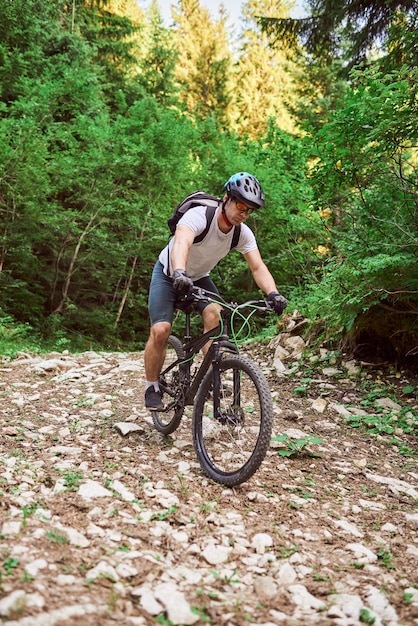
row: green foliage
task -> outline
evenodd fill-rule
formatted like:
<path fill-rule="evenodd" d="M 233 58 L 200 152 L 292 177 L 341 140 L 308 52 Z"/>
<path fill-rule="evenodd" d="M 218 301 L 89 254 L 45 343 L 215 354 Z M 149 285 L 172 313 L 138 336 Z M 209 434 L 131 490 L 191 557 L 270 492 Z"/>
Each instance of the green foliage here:
<path fill-rule="evenodd" d="M 329 121 L 315 134 L 317 161 L 312 177 L 316 198 L 316 208 L 323 222 L 322 244 L 327 253 L 317 285 L 309 284 L 306 298 L 310 315 L 320 317 L 330 339 L 346 335 L 356 344 L 360 336 L 367 337 L 372 326 L 375 336 L 390 337 L 391 358 L 403 358 L 418 341 L 416 322 L 418 299 L 416 216 L 417 154 L 416 150 L 417 128 L 415 121 L 417 114 L 417 72 L 405 67 L 386 75 L 377 68 L 353 72 L 353 86 L 347 88 L 342 106 L 331 115 Z"/>
<path fill-rule="evenodd" d="M 165 29 L 154 2 L 147 20 L 131 10 L 136 22 L 114 8 L 122 3 L 95 1 L 0 0 L 0 352 L 11 356 L 24 347 L 141 347 L 148 332 L 147 293 L 153 263 L 168 237 L 166 220 L 181 197 L 198 188 L 221 195 L 223 183 L 235 171 L 249 170 L 259 178 L 266 193 L 267 209 L 249 217 L 263 257 L 282 292 L 316 324 L 315 332 L 333 343 L 390 345 L 391 358 L 416 357 L 418 294 L 416 218 L 417 206 L 417 95 L 416 32 L 410 12 L 392 25 L 386 55 L 368 69 L 351 73 L 350 84 L 336 83 L 337 68 L 311 61 L 308 85 L 304 83 L 298 115 L 304 120 L 303 137 L 282 131 L 284 94 L 290 88 L 281 54 L 267 49 L 265 38 L 254 24 L 232 55 L 223 13 L 217 21 L 195 1 L 183 0 L 174 12 L 175 28 Z M 260 295 L 245 261 L 236 251 L 221 265 L 225 280 L 218 283 L 226 299 L 243 300 Z M 251 23 L 257 10 L 284 11 L 269 0 L 254 0 L 246 8 Z M 237 114 L 247 135 L 239 137 L 230 130 Z M 280 77 L 280 95 L 269 77 Z M 255 100 L 259 85 L 263 87 L 262 100 Z M 276 332 L 274 327 L 266 331 L 257 323 L 256 332 Z M 296 101 L 290 90 L 285 100 Z M 209 35 L 201 39 L 202 27 Z"/>
<path fill-rule="evenodd" d="M 296 455 L 301 453 L 310 444 L 321 444 L 322 440 L 316 436 L 307 435 L 303 438 L 295 439 L 290 438 L 287 434 L 272 437 L 272 441 L 286 444 L 285 447 L 278 449 L 278 454 L 281 456 L 288 457 Z M 316 456 L 312 453 L 309 453 L 313 456 Z"/>
<path fill-rule="evenodd" d="M 34 341 L 33 330 L 28 324 L 17 323 L 11 316 L 2 316 L 0 319 L 0 354 L 10 358 L 15 358 L 19 351 L 27 350 L 30 345 L 33 348 Z"/>
<path fill-rule="evenodd" d="M 372 616 L 369 610 L 369 609 L 363 607 L 363 608 L 360 609 L 359 616 L 359 621 L 366 624 L 374 624 L 376 620 L 377 619 L 373 616 Z"/>

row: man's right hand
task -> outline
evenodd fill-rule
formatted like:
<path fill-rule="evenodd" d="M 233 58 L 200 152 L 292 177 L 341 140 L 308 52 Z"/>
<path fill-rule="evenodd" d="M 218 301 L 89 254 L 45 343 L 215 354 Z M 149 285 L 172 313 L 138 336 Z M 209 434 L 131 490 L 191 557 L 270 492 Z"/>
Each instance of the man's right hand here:
<path fill-rule="evenodd" d="M 188 294 L 190 290 L 193 286 L 193 282 L 187 274 L 185 270 L 174 270 L 172 277 L 173 281 L 173 286 L 176 292 L 180 294 L 184 295 Z"/>

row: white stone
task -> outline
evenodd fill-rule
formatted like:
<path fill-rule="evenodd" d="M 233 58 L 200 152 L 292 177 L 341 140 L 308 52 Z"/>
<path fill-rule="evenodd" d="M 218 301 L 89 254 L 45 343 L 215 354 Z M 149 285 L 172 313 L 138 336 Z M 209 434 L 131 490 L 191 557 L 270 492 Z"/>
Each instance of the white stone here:
<path fill-rule="evenodd" d="M 80 457 L 82 454 L 82 447 L 70 446 L 57 445 L 59 446 L 54 446 L 48 449 L 48 453 L 54 456 L 73 456 Z"/>
<path fill-rule="evenodd" d="M 281 360 L 276 358 L 277 359 L 274 359 L 273 365 L 275 369 L 278 374 L 281 374 L 286 371 L 286 367 Z"/>
<path fill-rule="evenodd" d="M 60 524 L 57 524 L 57 528 L 61 528 L 67 536 L 69 540 L 70 544 L 83 548 L 90 546 L 90 541 L 80 532 L 74 528 L 70 527 L 65 527 Z"/>
<path fill-rule="evenodd" d="M 46 602 L 44 597 L 39 593 L 31 593 L 27 595 L 26 602 L 26 606 L 29 608 L 33 608 L 40 609 L 44 607 Z"/>
<path fill-rule="evenodd" d="M 323 398 L 318 398 L 312 401 L 312 408 L 319 413 L 323 413 L 326 409 L 327 403 Z"/>
<path fill-rule="evenodd" d="M 372 501 L 361 499 L 359 499 L 359 503 L 362 508 L 368 510 L 382 510 L 386 509 L 386 505 L 384 503 L 380 502 Z"/>
<path fill-rule="evenodd" d="M 276 596 L 278 589 L 277 585 L 272 577 L 268 576 L 260 576 L 255 579 L 254 584 L 254 589 L 257 596 L 261 603 L 267 602 Z"/>
<path fill-rule="evenodd" d="M 360 538 L 364 536 L 362 532 L 358 530 L 358 528 L 353 524 L 343 519 L 339 520 L 333 519 L 331 521 L 339 528 L 355 536 Z"/>
<path fill-rule="evenodd" d="M 382 620 L 386 624 L 398 624 L 399 622 L 396 610 L 391 606 L 387 598 L 380 590 L 370 584 L 366 591 L 367 603 Z"/>
<path fill-rule="evenodd" d="M 387 408 L 396 411 L 400 411 L 402 407 L 398 403 L 394 402 L 391 398 L 385 397 L 386 398 L 382 398 L 375 400 L 375 404 L 383 408 Z"/>
<path fill-rule="evenodd" d="M 355 361 L 353 360 L 349 360 L 351 361 L 344 361 L 342 365 L 347 369 L 347 372 L 350 377 L 355 377 L 359 375 L 361 371 L 361 367 L 357 365 Z"/>
<path fill-rule="evenodd" d="M 332 409 L 333 409 L 342 417 L 346 418 L 350 417 L 351 413 L 347 410 L 345 406 L 342 405 L 337 403 L 334 403 L 330 405 Z"/>
<path fill-rule="evenodd" d="M 140 426 L 131 422 L 119 422 L 114 424 L 114 427 L 124 436 L 125 436 L 130 433 L 133 432 L 143 431 L 144 429 Z"/>
<path fill-rule="evenodd" d="M 111 497 L 112 493 L 107 489 L 97 482 L 92 480 L 88 480 L 81 484 L 78 490 L 79 495 L 86 499 L 90 499 L 102 497 Z"/>
<path fill-rule="evenodd" d="M 378 561 L 378 556 L 367 547 L 359 543 L 351 543 L 346 545 L 346 550 L 353 552 L 356 559 L 359 563 L 372 563 Z"/>
<path fill-rule="evenodd" d="M 285 433 L 289 438 L 298 440 L 299 439 L 304 439 L 307 435 L 302 430 L 295 428 L 289 428 L 285 430 Z"/>
<path fill-rule="evenodd" d="M 270 534 L 264 533 L 257 533 L 252 537 L 251 546 L 258 554 L 265 554 L 266 548 L 273 547 L 273 539 Z"/>
<path fill-rule="evenodd" d="M 275 619 L 274 626 L 276 626 L 277 621 L 278 623 L 283 622 L 286 624 L 290 624 L 291 620 L 290 616 L 282 612 L 276 610 L 272 610 L 268 613 Z"/>
<path fill-rule="evenodd" d="M 0 600 L 0 616 L 7 617 L 10 613 L 14 612 L 18 612 L 22 610 L 26 606 L 26 602 L 27 596 L 26 592 L 22 590 L 15 590 L 5 597 Z"/>
<path fill-rule="evenodd" d="M 92 522 L 90 522 L 86 530 L 86 535 L 89 537 L 104 537 L 106 534 L 105 530 Z"/>
<path fill-rule="evenodd" d="M 94 580 L 100 576 L 104 576 L 116 582 L 120 579 L 114 567 L 104 561 L 101 561 L 93 568 L 86 573 L 86 580 Z"/>
<path fill-rule="evenodd" d="M 411 598 L 412 603 L 414 606 L 418 606 L 418 589 L 413 587 L 410 587 L 406 589 L 405 588 L 404 593 L 405 595 L 409 595 Z"/>
<path fill-rule="evenodd" d="M 327 613 L 329 617 L 338 617 L 344 616 L 355 620 L 359 620 L 360 610 L 365 607 L 363 600 L 357 595 L 345 593 L 338 593 L 336 594 L 332 594 L 328 596 L 328 600 L 331 604 L 331 606 Z"/>
<path fill-rule="evenodd" d="M 183 624 L 187 626 L 195 623 L 201 619 L 197 613 L 192 613 L 191 608 L 183 593 L 178 590 L 176 585 L 172 583 L 163 583 L 156 586 L 154 593 L 156 599 L 163 604 L 167 612 L 168 620 L 175 625 Z"/>
<path fill-rule="evenodd" d="M 284 361 L 288 358 L 290 354 L 288 350 L 287 350 L 283 347 L 279 345 L 275 350 L 274 355 L 274 361 L 278 360 L 283 361 Z"/>
<path fill-rule="evenodd" d="M 406 553 L 411 555 L 415 557 L 416 558 L 418 558 L 418 547 L 413 545 L 408 544 L 406 547 Z"/>
<path fill-rule="evenodd" d="M 129 564 L 125 563 L 120 563 L 116 568 L 117 574 L 122 578 L 131 578 L 137 575 L 138 574 L 138 570 L 136 568 Z"/>
<path fill-rule="evenodd" d="M 297 360 L 301 357 L 306 346 L 306 344 L 302 337 L 296 335 L 292 335 L 284 338 L 284 343 L 285 347 L 291 351 L 292 358 Z"/>
<path fill-rule="evenodd" d="M 290 593 L 293 601 L 297 606 L 303 610 L 312 609 L 318 610 L 322 610 L 326 607 L 323 602 L 311 595 L 304 585 L 297 584 L 287 587 Z"/>
<path fill-rule="evenodd" d="M 76 576 L 69 574 L 59 574 L 56 579 L 58 585 L 61 586 L 72 586 L 76 583 L 77 579 Z"/>
<path fill-rule="evenodd" d="M 152 591 L 148 588 L 144 587 L 140 595 L 140 604 L 143 609 L 151 615 L 157 615 L 163 612 L 164 608 L 162 604 L 161 604 L 156 600 Z"/>
<path fill-rule="evenodd" d="M 89 604 L 79 604 L 71 606 L 62 606 L 61 608 L 48 612 L 39 613 L 35 616 L 30 616 L 14 621 L 7 622 L 8 626 L 55 626 L 62 622 L 75 618 L 82 617 L 88 614 L 94 614 L 102 612 L 106 610 L 105 606 Z M 74 620 L 72 623 L 81 623 Z"/>
<path fill-rule="evenodd" d="M 131 502 L 136 499 L 136 497 L 134 493 L 133 493 L 129 490 L 127 488 L 121 481 L 117 480 L 114 480 L 110 483 L 109 488 L 117 492 L 122 498 L 122 499 L 126 501 Z"/>
<path fill-rule="evenodd" d="M 45 569 L 48 565 L 47 561 L 42 558 L 40 558 L 35 560 L 30 563 L 26 564 L 24 568 L 27 573 L 34 578 L 36 577 L 40 570 Z"/>
<path fill-rule="evenodd" d="M 229 558 L 231 552 L 231 548 L 219 545 L 210 544 L 202 551 L 202 555 L 207 562 L 212 565 L 216 565 L 227 562 Z"/>
<path fill-rule="evenodd" d="M 171 536 L 172 538 L 180 543 L 184 544 L 188 544 L 189 538 L 188 534 L 186 532 L 182 531 L 175 531 L 177 532 L 173 532 Z"/>
<path fill-rule="evenodd" d="M 418 491 L 409 484 L 402 480 L 396 479 L 389 477 L 372 474 L 367 473 L 366 476 L 368 479 L 379 483 L 389 485 L 390 489 L 396 493 L 405 493 L 414 499 L 418 499 Z"/>
<path fill-rule="evenodd" d="M 297 574 L 295 570 L 290 563 L 284 563 L 280 568 L 278 572 L 275 576 L 277 580 L 280 587 L 286 587 L 294 582 L 297 578 Z"/>
<path fill-rule="evenodd" d="M 56 482 L 53 489 L 53 493 L 62 493 L 67 491 L 67 489 L 66 482 L 64 478 L 59 478 Z"/>
<path fill-rule="evenodd" d="M 177 468 L 179 473 L 186 473 L 190 471 L 191 466 L 189 462 L 185 461 L 180 461 L 178 464 Z"/>
<path fill-rule="evenodd" d="M 412 514 L 406 513 L 405 515 L 405 519 L 407 523 L 408 526 L 418 529 L 418 512 L 416 513 L 410 513 Z"/>
<path fill-rule="evenodd" d="M 337 368 L 333 367 L 323 368 L 322 372 L 324 375 L 325 376 L 332 377 L 336 375 L 341 374 L 341 370 L 340 370 Z"/>
<path fill-rule="evenodd" d="M 8 521 L 3 523 L 2 527 L 1 534 L 5 536 L 14 535 L 18 535 L 20 531 L 21 527 L 21 522 L 19 521 Z"/>
<path fill-rule="evenodd" d="M 184 581 L 193 586 L 200 584 L 202 579 L 202 575 L 201 571 L 188 567 L 184 565 L 182 565 L 170 571 L 170 576 L 175 580 L 179 582 Z"/>
<path fill-rule="evenodd" d="M 35 371 L 45 372 L 46 371 L 52 371 L 56 369 L 62 370 L 65 369 L 70 369 L 74 367 L 77 367 L 77 363 L 73 361 L 66 361 L 59 359 L 47 359 L 37 363 L 36 368 L 35 366 Z"/>
<path fill-rule="evenodd" d="M 353 465 L 354 465 L 359 468 L 365 468 L 367 465 L 367 458 L 363 458 L 365 457 L 362 458 L 353 460 Z"/>

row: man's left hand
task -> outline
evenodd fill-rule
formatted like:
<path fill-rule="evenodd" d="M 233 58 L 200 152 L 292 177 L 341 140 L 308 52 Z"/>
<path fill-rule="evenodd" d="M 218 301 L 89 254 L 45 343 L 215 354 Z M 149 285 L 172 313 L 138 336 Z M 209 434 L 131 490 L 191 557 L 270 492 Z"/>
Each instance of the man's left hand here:
<path fill-rule="evenodd" d="M 268 304 L 271 306 L 278 315 L 282 314 L 287 305 L 287 301 L 286 298 L 277 292 L 272 292 L 268 294 L 267 299 Z"/>

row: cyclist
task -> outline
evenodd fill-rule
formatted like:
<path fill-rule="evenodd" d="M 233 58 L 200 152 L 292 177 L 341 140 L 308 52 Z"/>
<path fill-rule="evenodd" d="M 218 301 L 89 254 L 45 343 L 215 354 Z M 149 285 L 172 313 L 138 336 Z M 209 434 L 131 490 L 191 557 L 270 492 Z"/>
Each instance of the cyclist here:
<path fill-rule="evenodd" d="M 279 293 L 273 277 L 262 259 L 252 230 L 243 222 L 251 212 L 265 206 L 264 194 L 259 182 L 255 177 L 246 172 L 239 172 L 230 177 L 224 186 L 225 193 L 219 204 L 206 236 L 201 242 L 193 244 L 194 238 L 205 230 L 207 223 L 205 206 L 199 206 L 189 209 L 178 222 L 174 236 L 169 243 L 161 252 L 153 270 L 148 300 L 151 328 L 144 355 L 146 377 L 145 406 L 153 410 L 163 410 L 163 406 L 158 384 L 158 378 L 165 358 L 165 349 L 171 330 L 176 299 L 181 294 L 187 294 L 193 285 L 213 292 L 219 293 L 209 273 L 230 250 L 234 227 L 241 225 L 237 250 L 242 253 L 247 262 L 257 286 L 266 293 L 268 302 L 272 305 L 276 313 L 280 315 L 287 305 L 287 300 Z M 199 302 L 198 309 L 203 318 L 204 333 L 219 325 L 218 308 Z"/>

